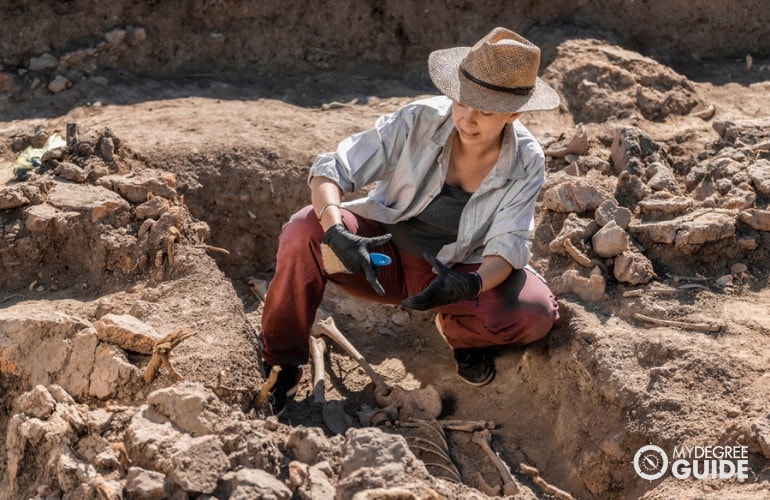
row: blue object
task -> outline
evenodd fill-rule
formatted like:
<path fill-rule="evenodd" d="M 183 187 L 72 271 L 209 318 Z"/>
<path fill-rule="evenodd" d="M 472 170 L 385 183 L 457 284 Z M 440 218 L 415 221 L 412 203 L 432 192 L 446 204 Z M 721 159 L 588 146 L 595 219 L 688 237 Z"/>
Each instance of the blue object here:
<path fill-rule="evenodd" d="M 379 253 L 369 253 L 372 265 L 377 266 L 385 266 L 391 264 L 392 260 L 389 256 Z"/>

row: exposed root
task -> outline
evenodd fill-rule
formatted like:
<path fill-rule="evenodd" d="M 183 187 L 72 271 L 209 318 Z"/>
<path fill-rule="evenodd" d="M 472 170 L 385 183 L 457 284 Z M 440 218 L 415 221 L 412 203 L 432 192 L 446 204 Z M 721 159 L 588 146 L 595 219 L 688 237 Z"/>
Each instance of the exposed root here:
<path fill-rule="evenodd" d="M 174 368 L 169 359 L 172 350 L 181 342 L 197 333 L 186 328 L 182 328 L 173 331 L 168 334 L 162 339 L 155 343 L 153 350 L 152 356 L 145 371 L 144 379 L 147 384 L 152 383 L 156 376 L 157 372 L 161 365 L 164 367 L 175 380 L 182 380 L 183 378 Z"/>

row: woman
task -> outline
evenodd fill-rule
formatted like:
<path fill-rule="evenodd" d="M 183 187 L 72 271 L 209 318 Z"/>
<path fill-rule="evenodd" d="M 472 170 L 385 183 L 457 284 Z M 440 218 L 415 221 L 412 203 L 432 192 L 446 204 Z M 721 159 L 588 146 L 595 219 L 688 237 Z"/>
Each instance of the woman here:
<path fill-rule="evenodd" d="M 429 76 L 443 95 L 415 102 L 379 119 L 373 128 L 343 140 L 335 152 L 318 155 L 309 172 L 312 205 L 295 214 L 280 234 L 275 276 L 270 285 L 262 319 L 263 356 L 267 373 L 275 364 L 283 367 L 273 391 L 275 414 L 280 413 L 296 389 L 301 373 L 298 366 L 307 362 L 309 331 L 328 279 L 353 296 L 421 310 L 435 309 L 437 327 L 453 350 L 461 379 L 478 386 L 488 384 L 495 375 L 491 346 L 530 343 L 546 335 L 558 317 L 558 305 L 548 287 L 527 267 L 536 200 L 544 181 L 544 155 L 541 146 L 517 119 L 523 112 L 557 108 L 559 101 L 557 93 L 537 77 L 541 50 L 519 35 L 505 28 L 496 28 L 472 47 L 457 47 L 430 53 Z M 377 183 L 367 197 L 341 204 L 341 195 L 373 182 Z M 391 257 L 392 264 L 374 269 L 369 255 L 374 249 Z M 349 273 L 327 272 L 335 255 Z M 335 253 L 322 255 L 322 242 Z"/>

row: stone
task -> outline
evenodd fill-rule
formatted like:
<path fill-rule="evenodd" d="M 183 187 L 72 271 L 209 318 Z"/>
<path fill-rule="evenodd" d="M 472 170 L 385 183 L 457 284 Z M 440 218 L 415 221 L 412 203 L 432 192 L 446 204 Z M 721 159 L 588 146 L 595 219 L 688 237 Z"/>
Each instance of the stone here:
<path fill-rule="evenodd" d="M 211 435 L 204 436 L 181 440 L 174 443 L 171 454 L 169 458 L 170 464 L 169 478 L 187 492 L 212 494 L 216 490 L 218 480 L 229 468 L 229 461 L 217 436 Z"/>
<path fill-rule="evenodd" d="M 244 468 L 234 472 L 229 472 L 223 476 L 222 481 L 225 485 L 225 498 L 233 500 L 265 499 L 286 500 L 293 498 L 293 494 L 290 488 L 277 478 L 264 470 L 249 468 Z M 319 496 L 313 498 L 334 498 L 334 489 L 332 489 L 332 496 Z"/>
<path fill-rule="evenodd" d="M 594 217 L 599 226 L 604 226 L 611 221 L 613 221 L 619 226 L 624 229 L 627 229 L 631 222 L 632 218 L 632 212 L 628 208 L 619 206 L 616 200 L 612 199 L 608 199 L 601 204 L 595 211 Z"/>
<path fill-rule="evenodd" d="M 120 393 L 123 386 L 137 382 L 142 378 L 138 368 L 128 361 L 123 351 L 112 345 L 100 343 L 96 349 L 94 365 L 90 377 L 89 395 L 97 398 L 104 399 L 114 397 Z"/>
<path fill-rule="evenodd" d="M 748 166 L 747 172 L 755 189 L 764 195 L 770 195 L 770 161 L 763 159 L 761 159 Z"/>
<path fill-rule="evenodd" d="M 613 138 L 613 142 L 611 146 L 611 162 L 614 174 L 618 175 L 624 171 L 636 176 L 642 175 L 642 165 L 639 159 L 644 159 L 660 151 L 660 147 L 650 136 L 640 129 L 635 127 L 623 127 L 616 130 Z"/>
<path fill-rule="evenodd" d="M 64 161 L 59 163 L 54 170 L 54 174 L 71 181 L 81 183 L 87 179 L 87 175 L 84 169 L 73 163 Z"/>
<path fill-rule="evenodd" d="M 680 197 L 664 198 L 648 198 L 638 202 L 638 207 L 641 213 L 652 215 L 681 215 L 691 210 L 694 204 L 693 199 L 685 196 Z"/>
<path fill-rule="evenodd" d="M 752 425 L 752 429 L 755 438 L 759 446 L 759 450 L 766 458 L 770 459 L 770 419 L 766 418 L 756 422 Z"/>
<path fill-rule="evenodd" d="M 549 244 L 548 248 L 552 252 L 561 255 L 567 255 L 564 245 L 564 241 L 568 239 L 577 247 L 579 248 L 600 228 L 594 220 L 582 218 L 571 212 L 565 220 L 559 233 Z"/>
<path fill-rule="evenodd" d="M 317 428 L 309 428 L 302 426 L 298 426 L 291 431 L 287 440 L 287 445 L 293 456 L 302 463 L 313 464 L 321 458 L 321 452 L 330 447 Z"/>
<path fill-rule="evenodd" d="M 48 204 L 39 204 L 29 206 L 24 209 L 24 225 L 31 233 L 44 233 L 56 222 L 64 220 L 66 217 L 65 213 Z"/>
<path fill-rule="evenodd" d="M 29 416 L 42 419 L 47 419 L 53 413 L 56 406 L 56 402 L 44 385 L 37 385 L 31 390 L 20 395 L 17 399 L 17 403 L 22 412 Z"/>
<path fill-rule="evenodd" d="M 757 209 L 749 209 L 739 213 L 739 219 L 748 226 L 758 231 L 770 231 L 770 211 Z"/>
<path fill-rule="evenodd" d="M 628 233 L 614 221 L 611 221 L 592 236 L 592 247 L 595 253 L 601 257 L 608 258 L 613 257 L 622 253 L 628 248 Z"/>
<path fill-rule="evenodd" d="M 543 197 L 544 206 L 550 210 L 561 213 L 582 213 L 595 210 L 605 201 L 611 197 L 610 195 L 590 184 L 589 182 L 577 179 L 572 179 L 560 183 L 544 192 Z"/>
<path fill-rule="evenodd" d="M 657 243 L 672 244 L 677 247 L 684 247 L 688 245 L 698 246 L 708 242 L 718 241 L 727 238 L 733 237 L 736 233 L 736 211 L 721 209 L 699 209 L 671 220 L 644 223 L 630 226 L 629 230 L 634 237 L 638 237 L 644 243 L 644 239 Z"/>
<path fill-rule="evenodd" d="M 589 302 L 598 302 L 604 297 L 606 288 L 606 282 L 604 277 L 599 274 L 591 274 L 589 278 L 583 277 L 575 268 L 567 271 L 560 276 L 553 280 L 552 287 L 555 294 L 562 295 L 570 293 L 574 293 L 579 296 L 582 300 Z"/>
<path fill-rule="evenodd" d="M 130 205 L 119 195 L 103 187 L 83 184 L 72 184 L 59 182 L 54 184 L 49 194 L 48 200 L 51 205 L 65 211 L 73 211 L 87 214 L 93 223 L 108 218 L 117 218 L 129 211 Z"/>
<path fill-rule="evenodd" d="M 47 87 L 50 92 L 54 94 L 60 93 L 66 90 L 72 86 L 72 82 L 67 78 L 62 75 L 57 75 L 48 85 Z"/>
<path fill-rule="evenodd" d="M 42 70 L 56 67 L 58 64 L 58 59 L 51 54 L 46 52 L 47 53 L 42 54 L 39 56 L 31 57 L 28 67 L 29 71 L 38 71 Z"/>
<path fill-rule="evenodd" d="M 152 354 L 155 343 L 162 339 L 164 336 L 157 332 L 154 328 L 133 316 L 126 314 L 106 314 L 99 319 L 94 325 L 98 337 L 101 341 L 116 345 L 124 350 L 138 353 L 148 355 Z"/>
<path fill-rule="evenodd" d="M 614 196 L 618 203 L 623 206 L 628 207 L 632 209 L 638 205 L 641 201 L 651 194 L 651 190 L 642 180 L 639 176 L 631 174 L 626 171 L 622 171 L 618 176 L 618 180 Z"/>
<path fill-rule="evenodd" d="M 165 416 L 181 430 L 197 436 L 213 433 L 218 417 L 210 408 L 219 401 L 215 394 L 200 383 L 188 382 L 183 382 L 173 386 L 157 390 L 149 394 L 147 401 L 152 407 Z"/>
<path fill-rule="evenodd" d="M 112 412 L 99 408 L 89 411 L 85 414 L 84 421 L 85 425 L 91 430 L 99 434 L 101 434 L 108 430 L 111 426 L 112 422 L 114 416 Z"/>
<path fill-rule="evenodd" d="M 135 209 L 135 214 L 138 220 L 144 220 L 149 218 L 156 219 L 156 220 L 170 208 L 170 202 L 166 199 L 157 195 L 150 200 L 137 206 Z"/>
<path fill-rule="evenodd" d="M 678 182 L 668 166 L 665 165 L 661 162 L 652 162 L 648 167 L 648 172 L 652 174 L 647 182 L 648 187 L 653 191 L 667 191 L 675 194 L 679 192 Z"/>
<path fill-rule="evenodd" d="M 392 324 L 403 327 L 409 322 L 410 318 L 409 313 L 404 310 L 396 310 L 391 317 Z"/>
<path fill-rule="evenodd" d="M 132 417 L 125 434 L 124 441 L 128 455 L 133 464 L 146 469 L 159 470 L 166 472 L 170 471 L 170 464 L 168 458 L 168 452 L 176 442 L 183 440 L 187 435 L 178 431 L 169 420 L 148 405 L 142 405 Z"/>
<path fill-rule="evenodd" d="M 296 461 L 292 461 L 289 465 L 289 481 L 293 489 L 298 497 L 303 500 L 311 500 L 335 497 L 336 488 L 331 482 L 324 468 L 313 466 L 311 467 L 306 464 Z M 327 467 L 329 462 L 323 462 Z"/>
<path fill-rule="evenodd" d="M 745 265 L 747 264 L 740 263 L 736 263 L 731 266 L 731 274 L 740 276 L 747 272 L 749 268 Z"/>
<path fill-rule="evenodd" d="M 126 477 L 125 489 L 129 498 L 139 500 L 157 500 L 167 498 L 171 495 L 172 485 L 171 481 L 167 479 L 166 475 L 160 472 L 144 469 L 140 467 L 129 467 Z"/>
<path fill-rule="evenodd" d="M 20 207 L 30 203 L 30 201 L 24 194 L 20 188 L 12 187 L 0 188 L 0 210 L 8 210 Z"/>
<path fill-rule="evenodd" d="M 646 284 L 657 277 L 651 262 L 643 255 L 639 253 L 631 251 L 626 251 L 615 258 L 613 273 L 615 277 L 619 282 L 634 285 Z"/>
<path fill-rule="evenodd" d="M 176 195 L 176 183 L 174 175 L 169 173 L 151 169 L 147 169 L 124 175 L 111 175 L 105 176 L 99 179 L 99 184 L 109 188 L 118 193 L 127 200 L 133 203 L 142 203 L 147 201 L 153 196 L 160 196 L 169 199 L 173 199 Z"/>

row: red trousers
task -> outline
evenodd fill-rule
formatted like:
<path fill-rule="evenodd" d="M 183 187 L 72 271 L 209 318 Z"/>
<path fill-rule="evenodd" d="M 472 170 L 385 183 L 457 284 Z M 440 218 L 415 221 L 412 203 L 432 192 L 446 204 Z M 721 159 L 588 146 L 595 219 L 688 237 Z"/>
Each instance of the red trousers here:
<path fill-rule="evenodd" d="M 392 242 L 373 250 L 391 257 L 393 262 L 389 265 L 378 268 L 378 278 L 387 294 L 380 296 L 369 285 L 363 273 L 327 275 L 322 266 L 320 243 L 324 234 L 311 206 L 297 212 L 283 228 L 279 240 L 275 274 L 270 284 L 262 317 L 263 358 L 272 365 L 299 365 L 307 362 L 309 354 L 309 332 L 317 310 L 322 300 L 327 280 L 334 282 L 350 295 L 377 302 L 398 305 L 404 298 L 421 292 L 436 276 L 427 261 L 401 252 Z M 435 308 L 440 317 L 445 338 L 453 348 L 482 347 L 497 345 L 524 345 L 540 339 L 548 333 L 559 316 L 556 299 L 546 284 L 530 271 L 518 269 L 494 289 L 483 292 L 475 299 Z M 368 237 L 383 235 L 383 230 L 378 223 L 342 210 L 343 222 L 350 232 Z M 467 272 L 476 270 L 480 264 L 460 264 L 453 267 L 456 271 Z"/>

